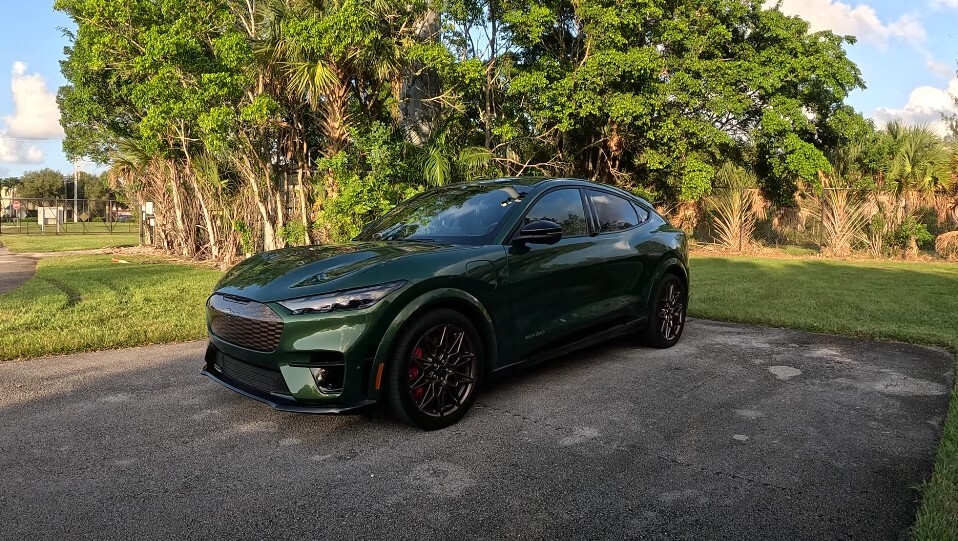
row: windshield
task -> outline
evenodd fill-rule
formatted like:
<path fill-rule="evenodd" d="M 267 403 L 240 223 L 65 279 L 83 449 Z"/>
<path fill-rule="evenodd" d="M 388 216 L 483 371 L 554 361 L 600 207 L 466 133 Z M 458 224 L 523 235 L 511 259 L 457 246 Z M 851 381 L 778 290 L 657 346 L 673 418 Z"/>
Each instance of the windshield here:
<path fill-rule="evenodd" d="M 501 223 L 513 206 L 521 200 L 524 193 L 517 191 L 522 186 L 480 185 L 454 186 L 431 190 L 403 202 L 388 213 L 365 228 L 355 240 L 370 241 L 429 241 L 456 244 L 479 245 L 487 244 L 495 235 Z"/>

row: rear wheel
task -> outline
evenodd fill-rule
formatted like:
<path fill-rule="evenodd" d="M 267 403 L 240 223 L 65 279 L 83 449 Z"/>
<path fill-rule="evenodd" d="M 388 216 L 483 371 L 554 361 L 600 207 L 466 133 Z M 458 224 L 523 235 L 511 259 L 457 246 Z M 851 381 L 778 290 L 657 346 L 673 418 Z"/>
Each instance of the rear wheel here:
<path fill-rule="evenodd" d="M 686 316 L 687 302 L 687 292 L 684 284 L 675 274 L 667 274 L 659 281 L 652 298 L 652 303 L 648 319 L 648 325 L 644 331 L 643 342 L 647 345 L 658 348 L 670 348 L 678 342 L 684 329 Z"/>
<path fill-rule="evenodd" d="M 440 309 L 428 313 L 413 321 L 400 336 L 389 367 L 388 392 L 390 409 L 402 421 L 427 430 L 440 429 L 454 424 L 465 415 L 474 402 L 480 384 L 484 360 L 484 353 L 480 336 L 468 318 L 454 310 Z"/>

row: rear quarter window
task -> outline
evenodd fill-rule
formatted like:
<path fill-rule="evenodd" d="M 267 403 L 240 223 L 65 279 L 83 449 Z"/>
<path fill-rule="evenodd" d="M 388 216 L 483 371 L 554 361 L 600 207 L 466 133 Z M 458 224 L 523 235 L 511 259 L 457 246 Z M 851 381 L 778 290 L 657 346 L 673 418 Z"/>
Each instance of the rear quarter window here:
<path fill-rule="evenodd" d="M 621 197 L 605 192 L 590 190 L 588 193 L 596 212 L 600 233 L 614 232 L 632 228 L 642 222 L 636 208 L 633 203 Z"/>

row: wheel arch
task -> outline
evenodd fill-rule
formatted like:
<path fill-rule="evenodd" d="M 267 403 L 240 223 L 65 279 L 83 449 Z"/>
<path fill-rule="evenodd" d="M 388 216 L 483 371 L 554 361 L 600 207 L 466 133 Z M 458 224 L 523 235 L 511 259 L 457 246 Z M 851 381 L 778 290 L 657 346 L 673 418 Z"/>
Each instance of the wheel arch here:
<path fill-rule="evenodd" d="M 465 291 L 458 289 L 449 288 L 430 291 L 412 300 L 399 312 L 390 324 L 376 350 L 368 385 L 368 394 L 371 398 L 380 397 L 386 386 L 385 371 L 396 340 L 404 328 L 420 315 L 429 310 L 444 308 L 455 310 L 469 319 L 481 336 L 486 360 L 484 370 L 487 374 L 496 363 L 498 348 L 495 330 L 490 314 L 476 297 Z"/>
<path fill-rule="evenodd" d="M 655 291 L 655 285 L 667 274 L 672 274 L 678 277 L 683 283 L 686 289 L 686 294 L 688 297 L 689 289 L 689 275 L 687 266 L 681 258 L 676 254 L 669 254 L 664 257 L 658 265 L 652 278 L 649 282 L 646 297 L 647 306 L 651 306 L 652 298 Z"/>

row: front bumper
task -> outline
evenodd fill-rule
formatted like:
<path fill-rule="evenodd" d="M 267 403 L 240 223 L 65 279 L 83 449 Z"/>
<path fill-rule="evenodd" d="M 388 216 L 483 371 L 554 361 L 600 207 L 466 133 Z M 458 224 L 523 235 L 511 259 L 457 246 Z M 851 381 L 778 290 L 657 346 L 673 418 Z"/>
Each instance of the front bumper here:
<path fill-rule="evenodd" d="M 238 380 L 231 378 L 208 363 L 204 368 L 201 373 L 225 387 L 245 396 L 266 404 L 272 408 L 281 411 L 300 413 L 321 414 L 332 414 L 357 413 L 370 408 L 376 404 L 376 400 L 364 400 L 348 404 L 328 405 L 311 405 L 298 402 L 291 396 L 274 393 L 267 393 L 244 384 Z"/>
<path fill-rule="evenodd" d="M 246 306 L 233 307 L 235 318 L 225 321 L 227 327 L 214 325 L 215 309 L 208 305 L 207 316 L 209 341 L 203 373 L 232 390 L 281 410 L 318 413 L 337 413 L 364 408 L 377 402 L 380 398 L 378 374 L 374 370 L 374 358 L 389 318 L 383 318 L 381 310 L 388 310 L 389 298 L 369 309 L 318 314 L 292 315 L 282 307 L 248 301 Z M 260 323 L 266 310 L 271 311 L 270 319 L 281 321 L 276 329 L 263 329 Z M 321 384 L 317 371 L 326 373 Z M 253 322 L 243 321 L 242 316 L 255 318 Z M 249 305 L 259 312 L 248 314 L 243 311 L 253 312 Z"/>

